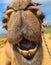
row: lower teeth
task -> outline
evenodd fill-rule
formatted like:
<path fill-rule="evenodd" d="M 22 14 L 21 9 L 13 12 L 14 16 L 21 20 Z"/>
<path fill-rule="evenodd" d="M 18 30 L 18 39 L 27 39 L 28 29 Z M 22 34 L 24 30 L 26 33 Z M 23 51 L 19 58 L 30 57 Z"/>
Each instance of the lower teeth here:
<path fill-rule="evenodd" d="M 20 54 L 21 54 L 26 57 L 29 56 L 30 56 L 34 55 L 37 50 L 37 47 L 33 49 L 27 51 L 25 50 L 21 50 L 21 49 L 17 47 L 18 50 Z"/>

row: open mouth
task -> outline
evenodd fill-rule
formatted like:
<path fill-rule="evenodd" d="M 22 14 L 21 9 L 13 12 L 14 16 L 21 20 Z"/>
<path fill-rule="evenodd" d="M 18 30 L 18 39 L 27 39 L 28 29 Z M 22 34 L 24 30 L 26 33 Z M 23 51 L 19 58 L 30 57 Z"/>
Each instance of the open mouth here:
<path fill-rule="evenodd" d="M 14 45 L 14 49 L 19 53 L 25 57 L 25 58 L 29 60 L 33 58 L 35 55 L 39 47 L 39 42 L 35 42 L 28 40 L 24 38 L 19 42 L 19 43 Z"/>

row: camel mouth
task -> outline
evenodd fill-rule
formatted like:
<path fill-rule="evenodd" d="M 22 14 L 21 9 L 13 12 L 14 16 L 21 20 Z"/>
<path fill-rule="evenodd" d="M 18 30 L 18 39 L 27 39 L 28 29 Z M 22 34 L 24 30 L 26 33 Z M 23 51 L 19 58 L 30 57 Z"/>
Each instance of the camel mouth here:
<path fill-rule="evenodd" d="M 20 44 L 15 44 L 14 47 L 16 51 L 17 49 L 17 52 L 24 56 L 27 60 L 29 60 L 33 58 L 38 50 L 39 46 L 39 43 L 38 42 L 30 41 L 24 38 L 18 43 Z"/>

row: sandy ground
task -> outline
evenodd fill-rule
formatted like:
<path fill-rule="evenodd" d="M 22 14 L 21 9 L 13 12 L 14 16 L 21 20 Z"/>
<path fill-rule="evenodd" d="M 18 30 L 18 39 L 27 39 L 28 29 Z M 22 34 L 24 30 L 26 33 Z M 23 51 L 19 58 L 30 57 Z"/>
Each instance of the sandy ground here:
<path fill-rule="evenodd" d="M 42 45 L 43 47 L 43 60 L 42 65 L 51 65 L 51 60 L 49 55 L 47 51 L 47 49 L 45 45 L 44 40 L 43 41 Z M 45 37 L 46 38 L 46 42 L 50 51 L 51 54 L 51 34 L 46 34 Z"/>
<path fill-rule="evenodd" d="M 42 65 L 51 65 L 51 60 L 49 55 L 47 51 L 47 49 L 45 45 L 44 40 L 42 44 L 43 48 L 43 60 Z M 5 51 L 5 44 L 1 43 L 3 44 L 2 46 L 0 42 L 0 65 L 5 65 L 5 61 L 6 63 L 5 58 L 6 60 Z M 46 34 L 45 36 L 47 44 L 49 48 L 49 49 L 51 53 L 51 34 Z"/>

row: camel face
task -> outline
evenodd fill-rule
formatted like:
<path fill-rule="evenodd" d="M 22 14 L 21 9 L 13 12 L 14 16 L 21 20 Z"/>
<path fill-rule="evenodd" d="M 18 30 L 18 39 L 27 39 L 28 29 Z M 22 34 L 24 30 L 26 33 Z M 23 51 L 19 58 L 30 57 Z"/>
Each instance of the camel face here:
<path fill-rule="evenodd" d="M 35 17 L 35 13 L 34 15 L 31 11 L 27 10 L 29 11 L 20 11 L 14 12 L 12 13 L 8 22 L 8 30 L 7 28 L 8 34 L 7 33 L 8 37 L 8 41 L 11 43 L 16 43 L 20 42 L 23 38 L 27 39 L 31 41 L 39 41 L 41 38 L 41 31 L 40 27 L 41 29 L 40 23 L 36 16 Z"/>
<path fill-rule="evenodd" d="M 38 14 L 40 13 L 37 14 L 37 12 L 40 10 L 37 9 L 37 5 L 35 5 L 30 1 L 32 0 L 14 0 L 7 8 L 6 12 L 6 16 L 4 17 L 3 22 L 5 26 L 4 27 L 6 28 L 7 32 L 7 39 L 10 44 L 12 44 L 14 53 L 16 57 L 19 64 L 20 65 L 25 65 L 23 64 L 28 65 L 40 65 L 42 60 L 43 55 L 42 44 L 41 46 L 42 41 L 41 36 L 41 22 L 42 20 L 38 17 L 42 15 L 42 13 Z"/>

